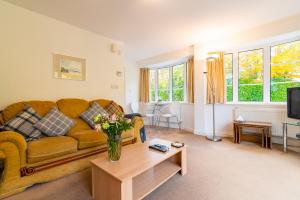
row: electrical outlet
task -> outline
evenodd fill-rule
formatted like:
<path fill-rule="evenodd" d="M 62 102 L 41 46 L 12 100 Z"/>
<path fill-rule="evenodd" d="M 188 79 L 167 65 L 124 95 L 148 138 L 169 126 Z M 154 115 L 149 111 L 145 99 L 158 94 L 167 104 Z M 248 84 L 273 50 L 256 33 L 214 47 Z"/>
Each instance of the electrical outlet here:
<path fill-rule="evenodd" d="M 119 89 L 119 86 L 115 84 L 111 84 L 111 89 Z"/>

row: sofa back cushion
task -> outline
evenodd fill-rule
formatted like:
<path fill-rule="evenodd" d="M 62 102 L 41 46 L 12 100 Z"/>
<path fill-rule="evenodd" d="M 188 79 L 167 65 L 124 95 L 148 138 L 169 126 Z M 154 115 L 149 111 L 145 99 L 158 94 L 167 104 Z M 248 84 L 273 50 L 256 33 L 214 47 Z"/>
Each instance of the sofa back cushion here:
<path fill-rule="evenodd" d="M 76 123 L 75 126 L 66 134 L 68 135 L 75 132 L 85 130 L 91 130 L 91 127 L 83 120 L 79 118 L 80 114 L 88 109 L 90 105 L 94 102 L 98 103 L 103 108 L 108 106 L 112 101 L 105 99 L 97 99 L 89 102 L 85 100 L 81 99 L 61 99 L 56 102 L 46 101 L 31 101 L 15 103 L 5 108 L 1 114 L 0 120 L 2 124 L 3 124 L 16 116 L 23 109 L 25 105 L 31 106 L 39 115 L 43 117 L 54 107 L 58 107 L 59 110 L 67 116 L 73 119 Z M 120 105 L 120 107 L 123 112 L 123 109 Z"/>
<path fill-rule="evenodd" d="M 85 111 L 89 108 L 89 102 L 85 100 L 81 99 L 60 99 L 62 100 L 58 100 L 57 103 L 58 109 L 67 116 L 71 118 L 79 118 L 80 114 Z"/>
<path fill-rule="evenodd" d="M 59 110 L 67 116 L 71 118 L 76 122 L 75 125 L 67 134 L 68 135 L 75 132 L 85 130 L 89 130 L 91 129 L 89 125 L 83 120 L 80 118 L 80 114 L 87 110 L 89 107 L 89 102 L 85 100 L 81 99 L 62 99 L 57 101 L 57 105 Z"/>
<path fill-rule="evenodd" d="M 91 128 L 85 121 L 80 118 L 76 118 L 72 119 L 75 121 L 75 126 L 69 130 L 69 132 L 67 134 L 68 136 L 73 133 L 80 131 L 87 130 L 91 130 Z"/>
<path fill-rule="evenodd" d="M 26 105 L 28 105 L 34 109 L 39 115 L 43 117 L 44 116 L 54 107 L 56 107 L 56 105 L 54 102 L 48 101 L 29 101 L 25 102 L 20 102 L 12 104 L 5 108 L 2 112 L 2 117 L 3 123 L 5 123 L 13 118 L 19 113 L 21 112 Z"/>

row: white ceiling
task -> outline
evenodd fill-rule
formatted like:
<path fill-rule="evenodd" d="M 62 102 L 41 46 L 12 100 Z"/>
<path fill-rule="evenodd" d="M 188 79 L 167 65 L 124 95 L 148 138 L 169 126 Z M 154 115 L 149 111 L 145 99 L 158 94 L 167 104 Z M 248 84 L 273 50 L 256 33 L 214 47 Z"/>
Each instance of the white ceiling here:
<path fill-rule="evenodd" d="M 136 61 L 162 53 L 182 48 L 196 43 L 214 39 L 219 37 L 231 35 L 234 33 L 286 17 L 300 13 L 300 0 L 5 0 L 14 4 L 57 19 L 120 41 L 125 42 L 125 54 Z"/>

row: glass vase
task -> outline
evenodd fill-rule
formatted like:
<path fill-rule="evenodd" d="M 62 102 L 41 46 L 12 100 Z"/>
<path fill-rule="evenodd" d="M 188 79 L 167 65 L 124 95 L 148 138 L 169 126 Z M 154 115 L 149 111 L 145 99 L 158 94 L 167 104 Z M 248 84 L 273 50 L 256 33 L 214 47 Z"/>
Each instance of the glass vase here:
<path fill-rule="evenodd" d="M 120 159 L 121 155 L 122 140 L 121 136 L 117 135 L 114 137 L 110 138 L 109 137 L 107 141 L 108 151 L 108 156 L 111 162 L 112 161 L 118 161 Z"/>

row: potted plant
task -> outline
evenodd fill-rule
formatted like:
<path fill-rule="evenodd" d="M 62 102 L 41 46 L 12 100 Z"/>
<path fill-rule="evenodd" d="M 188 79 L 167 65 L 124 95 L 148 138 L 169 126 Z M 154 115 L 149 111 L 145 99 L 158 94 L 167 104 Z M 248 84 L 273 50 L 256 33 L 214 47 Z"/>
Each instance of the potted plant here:
<path fill-rule="evenodd" d="M 123 132 L 129 130 L 133 128 L 133 125 L 131 120 L 124 117 L 124 115 L 114 115 L 110 116 L 98 114 L 94 119 L 94 123 L 96 124 L 95 128 L 98 132 L 102 131 L 103 132 L 107 135 L 108 156 L 111 161 L 118 161 L 120 158 L 121 154 L 122 138 L 121 136 Z"/>

